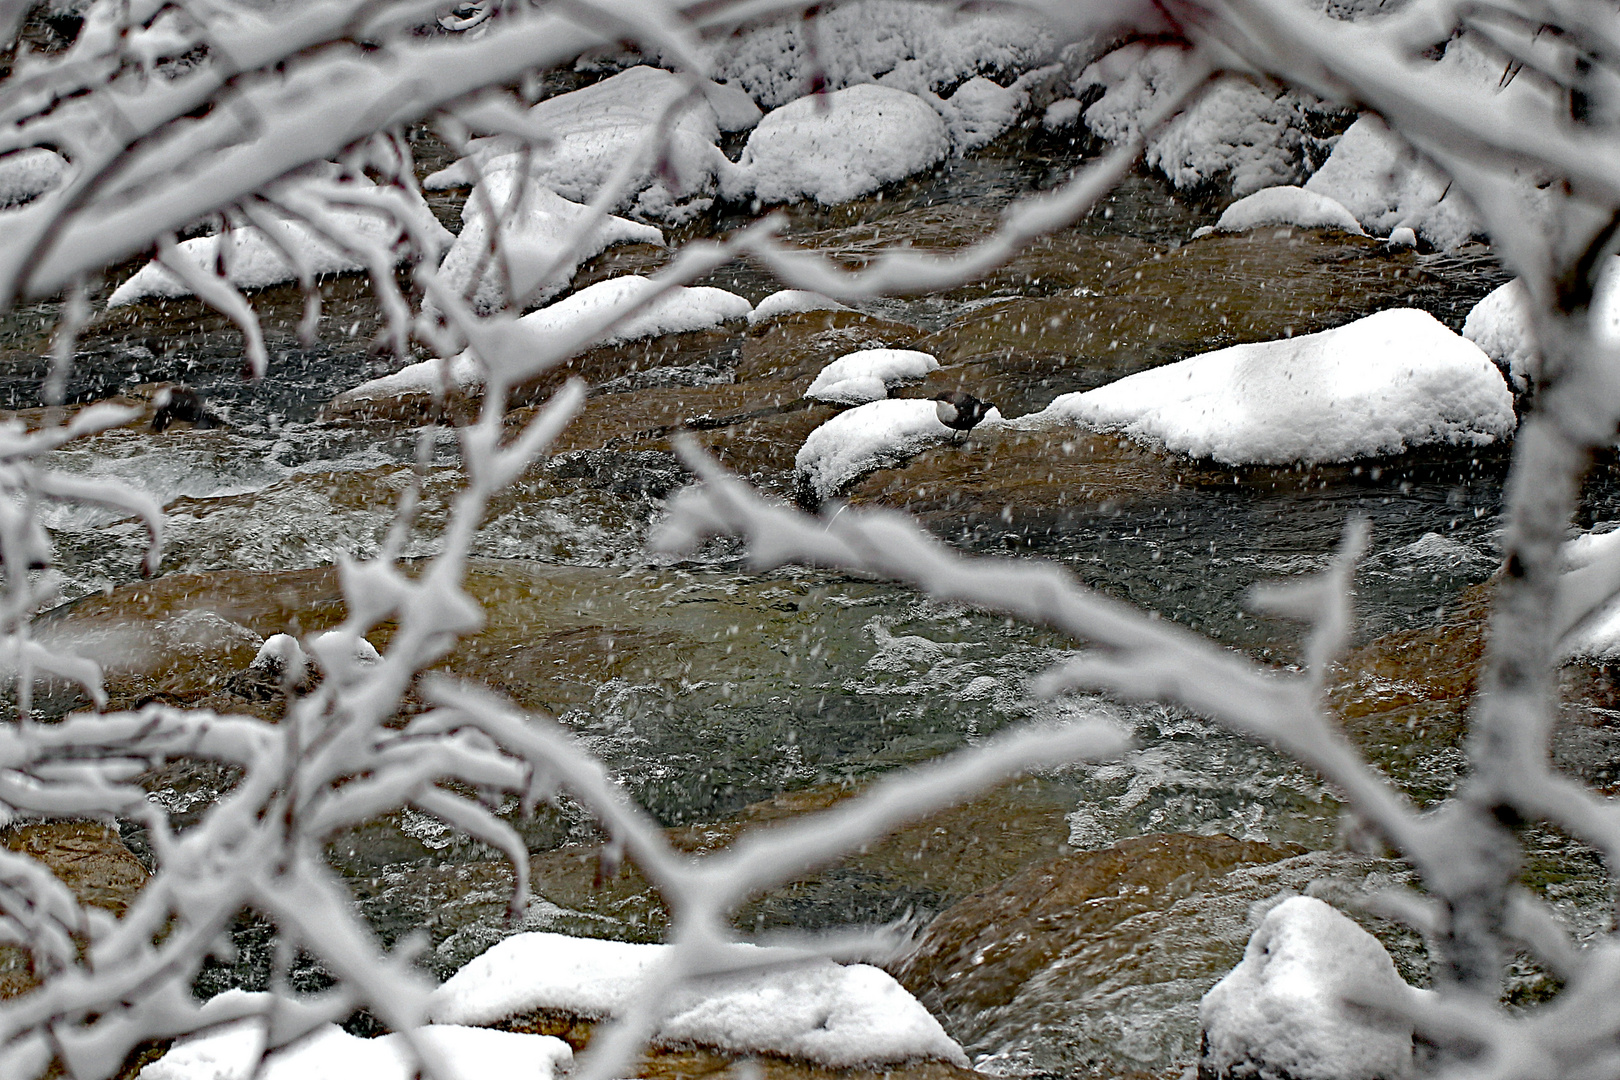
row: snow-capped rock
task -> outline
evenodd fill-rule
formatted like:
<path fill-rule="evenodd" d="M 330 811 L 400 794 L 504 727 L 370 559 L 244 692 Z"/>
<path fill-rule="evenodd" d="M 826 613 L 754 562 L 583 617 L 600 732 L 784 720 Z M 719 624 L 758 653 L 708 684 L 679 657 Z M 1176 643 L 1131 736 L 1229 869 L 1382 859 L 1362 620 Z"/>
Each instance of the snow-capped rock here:
<path fill-rule="evenodd" d="M 826 310 L 831 311 L 846 311 L 848 306 L 814 291 L 789 289 L 776 292 L 762 299 L 748 316 L 749 325 L 754 325 L 780 315 Z"/>
<path fill-rule="evenodd" d="M 1332 198 L 1347 208 L 1366 229 L 1383 236 L 1398 227 L 1409 227 L 1437 248 L 1452 248 L 1468 240 L 1479 230 L 1472 210 L 1460 196 L 1451 194 L 1449 179 L 1418 159 L 1375 115 L 1367 114 L 1358 119 L 1340 138 L 1328 160 L 1304 185 L 1307 191 Z"/>
<path fill-rule="evenodd" d="M 507 275 L 491 256 L 490 207 L 499 226 L 499 240 L 516 297 L 542 304 L 565 289 L 580 264 L 609 247 L 621 243 L 665 243 L 660 229 L 613 215 L 603 216 L 571 250 L 565 247 L 592 212 L 584 205 L 560 196 L 536 181 L 520 186 L 521 175 L 512 159 L 503 159 L 504 167 L 493 166 L 468 198 L 460 214 L 464 227 L 440 265 L 440 279 L 455 293 L 470 297 L 471 307 L 482 316 L 503 309 L 511 300 L 507 288 Z M 436 307 L 429 299 L 423 309 L 431 313 Z M 550 272 L 543 286 L 540 278 Z"/>
<path fill-rule="evenodd" d="M 1495 365 L 1473 343 L 1451 332 L 1426 312 L 1394 308 L 1322 333 L 1226 348 L 1139 373 L 1089 392 L 1065 394 L 1020 424 L 1078 422 L 1191 456 L 1233 464 L 1328 462 L 1391 453 L 1432 442 L 1480 446 L 1508 436 L 1516 425 L 1512 396 Z"/>
<path fill-rule="evenodd" d="M 737 200 L 753 197 L 765 203 L 793 202 L 808 198 L 829 205 L 845 202 L 928 168 L 947 156 L 951 148 L 950 133 L 938 112 L 916 95 L 884 86 L 860 85 L 822 95 L 807 95 L 767 114 L 752 132 L 737 164 L 724 170 L 721 188 L 727 198 Z"/>
<path fill-rule="evenodd" d="M 658 124 L 668 106 L 688 93 L 689 83 L 671 72 L 639 65 L 586 88 L 542 100 L 527 112 L 529 126 L 550 136 L 550 147 L 535 149 L 527 159 L 532 178 L 565 198 L 586 203 L 628 158 L 635 162 L 625 191 L 612 210 L 628 208 L 648 217 L 677 219 L 713 191 L 717 168 L 724 159 L 717 146 L 720 128 L 715 108 L 707 97 L 682 109 L 668 134 L 667 169 L 661 169 L 654 143 L 660 138 Z M 466 157 L 428 176 L 423 186 L 431 190 L 470 185 L 504 157 L 507 167 L 518 167 L 520 146 L 511 136 L 499 135 L 471 140 Z M 738 117 L 728 113 L 728 122 L 740 122 Z"/>
<path fill-rule="evenodd" d="M 1341 204 L 1326 196 L 1291 185 L 1282 185 L 1263 189 L 1234 202 L 1222 213 L 1215 226 L 1216 230 L 1238 232 L 1268 225 L 1288 225 L 1309 228 L 1324 228 L 1335 229 L 1355 235 L 1366 235 L 1355 217 Z"/>
<path fill-rule="evenodd" d="M 676 989 L 664 1001 L 664 1016 L 655 1038 L 660 1043 L 698 1045 L 729 1051 L 786 1056 L 836 1068 L 934 1058 L 966 1067 L 968 1058 L 931 1015 L 887 973 L 865 964 L 840 965 L 829 960 L 798 961 L 778 967 L 764 966 L 770 951 L 744 944 L 735 947 L 757 955 L 762 967 Z M 467 964 L 434 993 L 429 1016 L 439 1023 L 489 1024 L 535 1009 L 559 1010 L 586 1018 L 603 1019 L 621 1014 L 655 965 L 664 962 L 670 947 L 569 937 L 550 933 L 524 933 L 508 938 Z"/>
<path fill-rule="evenodd" d="M 837 415 L 810 433 L 795 457 L 795 468 L 802 482 L 816 499 L 827 499 L 870 471 L 898 465 L 929 447 L 949 440 L 956 434 L 939 420 L 936 404 L 933 400 L 893 399 L 870 402 Z M 998 411 L 993 409 L 980 428 L 1003 423 Z"/>
<path fill-rule="evenodd" d="M 1462 335 L 1474 342 L 1504 370 L 1516 392 L 1525 392 L 1539 367 L 1540 357 L 1528 311 L 1528 296 L 1522 281 L 1516 279 L 1495 289 L 1476 304 L 1465 320 Z M 1610 260 L 1593 299 L 1592 311 L 1597 332 L 1611 345 L 1620 345 L 1620 271 L 1620 256 Z"/>
<path fill-rule="evenodd" d="M 1286 1077 L 1292 1080 L 1388 1080 L 1405 1075 L 1412 1061 L 1412 1026 L 1357 1010 L 1349 999 L 1397 1004 L 1418 992 L 1402 981 L 1383 946 L 1357 924 L 1319 899 L 1295 896 L 1272 908 L 1248 942 L 1243 961 L 1204 996 L 1199 1009 L 1205 1040 L 1197 1074 L 1227 1080 L 1245 1077 Z"/>
<path fill-rule="evenodd" d="M 892 349 L 866 349 L 844 355 L 825 366 L 818 374 L 804 394 L 807 398 L 838 404 L 860 404 L 885 399 L 889 388 L 905 381 L 919 379 L 939 368 L 938 361 L 930 354 L 914 350 Z"/>
<path fill-rule="evenodd" d="M 35 147 L 10 152 L 0 156 L 0 208 L 12 206 L 28 201 L 55 187 L 67 172 L 68 163 L 60 154 L 45 148 Z"/>

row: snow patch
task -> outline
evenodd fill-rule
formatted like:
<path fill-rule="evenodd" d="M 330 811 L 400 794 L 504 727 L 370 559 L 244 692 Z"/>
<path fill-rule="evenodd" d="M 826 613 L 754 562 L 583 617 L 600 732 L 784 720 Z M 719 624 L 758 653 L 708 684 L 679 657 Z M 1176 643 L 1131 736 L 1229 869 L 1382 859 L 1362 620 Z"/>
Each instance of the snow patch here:
<path fill-rule="evenodd" d="M 1324 166 L 1303 185 L 1307 191 L 1332 198 L 1347 208 L 1365 228 L 1384 235 L 1399 227 L 1409 228 L 1438 248 L 1453 248 L 1467 241 L 1479 230 L 1470 207 L 1449 192 L 1449 179 L 1417 158 L 1410 148 L 1377 117 L 1367 113 L 1357 120 L 1341 137 Z"/>
<path fill-rule="evenodd" d="M 780 1054 L 836 1068 L 936 1058 L 966 1067 L 967 1057 L 936 1020 L 888 974 L 866 964 L 843 965 L 817 958 L 704 979 L 667 994 L 658 1043 L 709 1046 L 732 1052 Z M 488 1024 L 535 1009 L 556 1009 L 596 1020 L 621 1015 L 655 966 L 666 961 L 670 947 L 568 937 L 549 933 L 526 933 L 512 936 L 467 964 L 434 993 L 429 1016 L 441 1023 Z M 748 945 L 731 947 L 767 964 L 771 950 Z"/>
<path fill-rule="evenodd" d="M 1236 201 L 1223 212 L 1216 224 L 1217 230 L 1237 232 L 1267 225 L 1290 225 L 1308 228 L 1324 228 L 1335 229 L 1355 235 L 1366 235 L 1357 220 L 1342 204 L 1326 196 L 1290 184 L 1263 189 Z"/>
<path fill-rule="evenodd" d="M 1374 1080 L 1405 1075 L 1412 1059 L 1412 1028 L 1392 1020 L 1376 1020 L 1347 1004 L 1349 998 L 1395 1004 L 1418 993 L 1402 981 L 1384 947 L 1357 924 L 1319 899 L 1295 896 L 1272 908 L 1248 942 L 1243 961 L 1204 996 L 1199 1011 L 1206 1041 L 1198 1073 L 1217 1077 L 1286 1076 L 1296 1080 Z"/>
<path fill-rule="evenodd" d="M 1564 641 L 1564 655 L 1570 659 L 1600 662 L 1620 661 L 1620 602 L 1610 602 L 1574 630 Z M 1602 559 L 1613 559 L 1620 553 L 1620 530 L 1610 523 L 1598 527 L 1610 529 L 1604 532 L 1593 530 L 1564 543 L 1562 553 L 1568 570 L 1580 569 Z"/>
<path fill-rule="evenodd" d="M 269 1055 L 262 1071 L 255 1072 L 264 1043 L 264 1023 L 258 1020 L 244 1020 L 224 1026 L 216 1032 L 181 1042 L 139 1072 L 139 1080 L 408 1080 L 417 1076 L 417 1063 L 398 1033 L 369 1039 L 349 1035 L 334 1024 L 325 1024 L 304 1039 Z M 421 1029 L 420 1036 L 453 1063 L 457 1077 L 472 1080 L 553 1080 L 573 1061 L 570 1046 L 556 1037 L 447 1025 L 431 1025 Z"/>
<path fill-rule="evenodd" d="M 819 499 L 828 498 L 864 474 L 900 464 L 921 451 L 950 439 L 955 433 L 940 422 L 934 400 L 894 399 L 871 402 L 837 415 L 810 433 L 795 457 L 795 468 L 802 480 Z M 993 409 L 979 428 L 1003 423 L 999 412 Z"/>
<path fill-rule="evenodd" d="M 959 153 L 982 147 L 992 141 L 1015 124 L 1023 110 L 1027 95 L 1019 89 L 1003 87 L 980 75 L 967 81 L 942 103 L 954 146 Z"/>
<path fill-rule="evenodd" d="M 1397 452 L 1431 442 L 1482 445 L 1510 435 L 1516 425 L 1512 396 L 1496 367 L 1474 344 L 1451 332 L 1426 312 L 1394 308 L 1323 333 L 1227 348 L 1133 375 L 1095 390 L 1059 396 L 1048 408 L 1020 423 L 1079 422 L 1198 458 L 1211 458 L 1227 464 L 1272 464 L 1338 461 Z"/>
<path fill-rule="evenodd" d="M 896 349 L 866 349 L 844 355 L 823 367 L 805 393 L 807 398 L 838 404 L 861 404 L 886 398 L 888 388 L 904 381 L 919 379 L 940 367 L 937 359 L 926 352 Z"/>
<path fill-rule="evenodd" d="M 716 146 L 721 125 L 709 97 L 682 109 L 669 132 L 665 170 L 660 170 L 656 147 L 660 121 L 669 106 L 688 92 L 688 81 L 668 71 L 639 65 L 588 87 L 541 101 L 528 111 L 529 126 L 550 135 L 551 146 L 535 148 L 527 161 L 530 177 L 567 199 L 587 203 L 627 159 L 634 162 L 626 189 L 611 210 L 628 207 L 645 216 L 676 220 L 713 189 L 717 170 L 725 159 Z M 424 188 L 434 190 L 471 185 L 500 160 L 508 168 L 518 168 L 522 161 L 521 146 L 513 136 L 499 135 L 470 140 L 466 157 L 426 177 Z M 740 122 L 735 107 L 728 109 L 727 122 Z"/>
<path fill-rule="evenodd" d="M 813 291 L 792 289 L 778 291 L 761 300 L 748 317 L 749 324 L 754 325 L 780 315 L 826 310 L 831 311 L 846 311 L 851 309 L 837 301 Z"/>
<path fill-rule="evenodd" d="M 721 189 L 727 199 L 740 200 L 752 196 L 766 203 L 795 202 L 808 197 L 827 205 L 845 202 L 923 170 L 945 158 L 952 146 L 946 124 L 929 104 L 913 94 L 883 86 L 861 85 L 827 94 L 805 96 L 767 114 L 751 134 L 737 164 L 723 170 Z"/>

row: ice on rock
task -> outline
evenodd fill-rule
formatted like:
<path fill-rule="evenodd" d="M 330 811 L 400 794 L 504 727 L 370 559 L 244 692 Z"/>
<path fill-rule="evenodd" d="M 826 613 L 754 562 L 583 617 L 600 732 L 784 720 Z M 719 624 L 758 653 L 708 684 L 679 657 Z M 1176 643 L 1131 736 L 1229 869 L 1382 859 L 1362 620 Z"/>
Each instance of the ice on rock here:
<path fill-rule="evenodd" d="M 1054 51 L 1054 36 L 1044 25 L 1026 13 L 1010 9 L 943 6 L 923 0 L 860 0 L 822 9 L 811 22 L 797 12 L 719 39 L 709 48 L 714 78 L 742 89 L 768 110 L 800 97 L 815 75 L 823 77 L 830 91 L 877 80 L 912 93 L 938 93 L 987 73 L 1014 75 L 1048 62 Z"/>
<path fill-rule="evenodd" d="M 745 298 L 716 287 L 674 287 L 591 339 L 591 344 L 617 343 L 670 334 L 707 329 L 750 315 L 752 307 Z M 555 303 L 521 317 L 516 323 L 535 339 L 537 347 L 549 340 L 580 332 L 615 309 L 630 305 L 637 296 L 650 294 L 656 287 L 649 278 L 628 275 L 593 284 Z M 446 390 L 468 390 L 482 385 L 481 368 L 469 353 L 462 353 L 448 360 L 437 358 L 409 365 L 394 373 L 361 384 L 335 397 L 329 408 L 342 408 L 366 401 L 382 401 L 420 393 L 436 394 Z"/>
<path fill-rule="evenodd" d="M 1539 353 L 1528 312 L 1528 296 L 1521 280 L 1515 279 L 1488 293 L 1469 313 L 1463 327 L 1463 336 L 1474 342 L 1504 370 L 1516 391 L 1525 392 L 1539 367 Z M 1593 297 L 1592 309 L 1596 332 L 1610 345 L 1620 345 L 1620 271 L 1620 256 L 1610 260 Z"/>
<path fill-rule="evenodd" d="M 1059 396 L 1048 408 L 1019 422 L 1025 426 L 1074 421 L 1192 456 L 1232 464 L 1274 464 L 1339 461 L 1397 452 L 1430 442 L 1481 446 L 1509 435 L 1516 425 L 1512 396 L 1499 371 L 1476 345 L 1453 333 L 1424 311 L 1394 308 L 1318 334 L 1230 347 L 1133 375 L 1095 390 Z"/>
<path fill-rule="evenodd" d="M 1241 77 L 1227 76 L 1211 84 L 1186 111 L 1149 142 L 1144 160 L 1162 173 L 1179 189 L 1194 189 L 1229 177 L 1234 194 L 1242 196 L 1270 186 L 1293 183 L 1302 173 L 1308 113 L 1319 106 L 1293 94 L 1265 90 Z M 1084 111 L 1084 121 L 1095 134 L 1115 144 L 1137 136 L 1142 119 L 1185 80 L 1186 50 L 1173 46 L 1150 47 L 1137 42 L 1115 50 L 1086 68 L 1073 87 L 1082 96 L 1088 87 L 1105 86 L 1104 94 Z"/>
<path fill-rule="evenodd" d="M 406 1043 L 397 1033 L 369 1039 L 352 1036 L 333 1024 L 325 1024 L 303 1040 L 269 1054 L 262 1071 L 257 1070 L 264 1041 L 262 1021 L 246 1020 L 224 1026 L 216 1032 L 179 1042 L 162 1057 L 144 1066 L 137 1080 L 415 1080 L 418 1066 Z M 573 1060 L 569 1044 L 555 1037 L 449 1025 L 432 1025 L 421 1029 L 422 1038 L 453 1063 L 456 1077 L 481 1080 L 555 1080 Z"/>
<path fill-rule="evenodd" d="M 1216 224 L 1217 230 L 1237 232 L 1268 225 L 1289 225 L 1307 228 L 1324 228 L 1335 229 L 1355 235 L 1366 235 L 1355 217 L 1341 204 L 1332 198 L 1291 185 L 1283 185 L 1263 189 L 1236 201 L 1223 212 Z"/>
<path fill-rule="evenodd" d="M 230 283 L 240 289 L 258 289 L 298 279 L 297 267 L 282 254 L 280 244 L 288 245 L 315 275 L 352 272 L 368 269 L 365 261 L 303 221 L 280 215 L 281 227 L 275 241 L 254 225 L 231 228 L 221 260 L 222 234 L 189 239 L 177 245 L 180 256 L 210 274 L 223 262 Z M 193 295 L 191 287 L 154 259 L 115 289 L 106 302 L 111 308 L 150 297 L 175 298 Z M 328 212 L 335 231 L 358 242 L 394 246 L 403 233 L 392 215 L 379 210 L 335 207 Z M 426 235 L 441 250 L 455 239 L 437 221 L 424 203 L 413 210 L 409 227 L 419 235 Z M 408 248 L 397 249 L 397 262 L 403 262 L 412 255 Z M 358 188 L 373 187 L 369 182 L 347 180 Z"/>
<path fill-rule="evenodd" d="M 550 135 L 551 145 L 532 149 L 527 166 L 532 178 L 567 199 L 587 203 L 627 159 L 635 162 L 627 189 L 612 210 L 628 207 L 645 216 L 676 219 L 713 191 L 717 167 L 725 160 L 717 146 L 720 127 L 715 108 L 707 97 L 682 109 L 667 134 L 659 129 L 667 107 L 687 94 L 689 82 L 671 72 L 639 65 L 586 88 L 543 100 L 528 111 L 529 126 Z M 505 167 L 519 167 L 522 157 L 520 145 L 511 135 L 497 135 L 471 140 L 466 157 L 428 176 L 423 186 L 431 190 L 470 185 L 504 159 Z M 656 143 L 666 134 L 669 143 L 661 169 Z M 734 123 L 741 121 L 733 104 L 726 119 Z"/>
<path fill-rule="evenodd" d="M 842 965 L 820 958 L 707 978 L 674 991 L 664 999 L 664 1019 L 654 1039 L 659 1043 L 706 1046 L 732 1052 L 782 1055 L 838 1068 L 936 1058 L 966 1067 L 966 1055 L 922 1006 L 886 972 L 864 964 Z M 532 1010 L 553 1009 L 597 1020 L 621 1015 L 653 968 L 666 960 L 669 946 L 624 943 L 544 933 L 525 933 L 510 937 L 467 964 L 434 993 L 429 1016 L 438 1023 L 489 1024 Z M 742 944 L 733 948 L 755 955 L 762 966 L 770 959 L 769 950 Z"/>
<path fill-rule="evenodd" d="M 817 499 L 827 499 L 870 471 L 898 465 L 926 449 L 956 435 L 939 420 L 935 401 L 914 399 L 877 400 L 839 414 L 811 432 L 796 455 L 795 468 L 802 482 Z M 992 409 L 979 428 L 1004 423 L 998 411 Z"/>
<path fill-rule="evenodd" d="M 900 349 L 866 349 L 844 355 L 823 367 L 804 394 L 808 398 L 838 404 L 860 404 L 886 399 L 889 387 L 907 380 L 919 379 L 939 368 L 938 361 L 929 353 Z"/>
<path fill-rule="evenodd" d="M 517 298 L 541 304 L 565 289 L 580 264 L 617 243 L 647 243 L 662 246 L 665 240 L 660 229 L 613 215 L 604 215 L 570 251 L 564 248 L 593 213 L 586 206 L 560 196 L 537 182 L 524 184 L 513 160 L 504 167 L 492 167 L 465 202 L 460 216 L 464 227 L 440 265 L 440 279 L 451 291 L 469 298 L 474 311 L 484 316 L 505 307 L 508 303 L 507 274 Z M 491 255 L 491 208 L 498 223 L 505 272 Z M 437 307 L 428 300 L 423 309 L 431 313 Z"/>
<path fill-rule="evenodd" d="M 752 196 L 766 203 L 794 202 L 808 198 L 829 205 L 845 202 L 928 168 L 947 156 L 952 146 L 944 119 L 926 102 L 914 94 L 884 86 L 860 85 L 822 95 L 808 95 L 768 113 L 751 133 L 737 164 L 724 168 L 720 189 L 728 199 L 740 200 Z"/>
<path fill-rule="evenodd" d="M 749 324 L 754 325 L 780 315 L 818 311 L 847 311 L 849 307 L 814 291 L 789 289 L 770 294 L 758 303 L 748 317 Z"/>
<path fill-rule="evenodd" d="M 1197 1074 L 1222 1079 L 1262 1076 L 1286 1077 L 1290 1080 L 1388 1080 L 1408 1073 L 1413 1053 L 1412 1026 L 1357 1008 L 1351 1001 L 1397 1005 L 1419 992 L 1402 981 L 1383 946 L 1357 924 L 1319 899 L 1295 896 L 1273 907 L 1249 940 L 1242 962 L 1203 997 L 1199 1012 L 1205 1042 Z"/>
<path fill-rule="evenodd" d="M 66 173 L 68 166 L 67 160 L 52 150 L 36 147 L 9 152 L 0 156 L 0 208 L 13 206 L 30 200 L 55 187 Z"/>

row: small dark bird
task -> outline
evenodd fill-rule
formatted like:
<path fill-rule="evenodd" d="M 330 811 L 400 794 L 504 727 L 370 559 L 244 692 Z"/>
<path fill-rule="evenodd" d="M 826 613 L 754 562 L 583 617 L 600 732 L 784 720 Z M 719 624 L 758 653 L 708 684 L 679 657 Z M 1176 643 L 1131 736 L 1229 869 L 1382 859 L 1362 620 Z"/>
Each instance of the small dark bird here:
<path fill-rule="evenodd" d="M 163 432 L 173 424 L 184 423 L 196 428 L 211 428 L 223 426 L 223 421 L 207 408 L 200 394 L 181 383 L 161 388 L 152 399 L 155 410 L 152 421 L 152 431 Z"/>
<path fill-rule="evenodd" d="M 932 398 L 936 403 L 936 413 L 941 423 L 955 431 L 966 432 L 985 419 L 994 406 L 960 390 L 940 392 Z"/>

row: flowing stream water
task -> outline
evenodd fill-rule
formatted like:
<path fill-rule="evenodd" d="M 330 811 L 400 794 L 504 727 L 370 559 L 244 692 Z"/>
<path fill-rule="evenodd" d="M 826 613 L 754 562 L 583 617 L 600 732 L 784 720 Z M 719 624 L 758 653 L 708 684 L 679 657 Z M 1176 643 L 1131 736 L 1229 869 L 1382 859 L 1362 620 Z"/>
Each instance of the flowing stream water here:
<path fill-rule="evenodd" d="M 824 807 L 886 770 L 925 760 L 1032 716 L 1099 715 L 1131 732 L 1136 746 L 1120 760 L 1033 777 L 753 904 L 738 919 L 744 930 L 926 922 L 1051 860 L 1097 878 L 1072 906 L 1114 912 L 1104 924 L 1070 925 L 1067 938 L 978 998 L 913 986 L 987 1069 L 1045 1075 L 1177 1074 L 1196 1050 L 1198 996 L 1238 958 L 1255 913 L 1283 893 L 1407 879 L 1400 863 L 1342 850 L 1335 793 L 1292 761 L 1171 708 L 1030 696 L 1029 679 L 1079 643 L 882 583 L 796 568 L 754 576 L 724 542 L 682 560 L 649 556 L 644 543 L 681 471 L 657 438 L 622 447 L 582 442 L 524 477 L 481 528 L 469 584 L 490 624 L 445 664 L 557 716 L 613 767 L 632 794 L 694 850 L 725 843 L 738 828 Z M 1060 444 L 951 447 L 855 488 L 854 501 L 905 505 L 939 536 L 972 552 L 1056 560 L 1083 581 L 1260 658 L 1287 664 L 1298 651 L 1298 629 L 1245 608 L 1249 586 L 1323 568 L 1352 517 L 1373 522 L 1373 548 L 1358 577 L 1359 640 L 1371 656 L 1394 635 L 1440 634 L 1494 571 L 1507 448 L 1440 449 L 1338 467 L 1222 470 L 1079 434 Z M 243 383 L 239 335 L 193 302 L 139 305 L 103 316 L 82 337 L 69 397 L 85 402 L 172 380 L 199 388 L 230 422 L 219 430 L 109 432 L 60 451 L 54 467 L 148 490 L 169 510 L 164 575 L 203 574 L 148 625 L 187 664 L 242 652 L 283 624 L 312 631 L 341 618 L 310 575 L 339 557 L 377 552 L 402 491 L 420 480 L 425 506 L 407 555 L 431 555 L 458 473 L 454 437 L 394 422 L 320 419 L 320 405 L 388 365 L 366 349 L 377 319 L 357 280 L 329 280 L 321 341 L 306 349 L 291 339 L 299 302 L 291 288 L 262 293 L 272 347 L 267 379 Z M 1401 302 L 1427 308 L 1456 328 L 1470 305 L 1504 278 L 1484 250 L 1420 255 L 1290 233 L 1184 244 L 1216 207 L 1134 176 L 1091 216 L 980 286 L 868 305 L 864 334 L 905 335 L 1015 415 L 1062 393 L 1219 345 L 1323 328 Z M 426 930 L 429 966 L 442 976 L 500 937 L 509 871 L 492 852 L 410 812 L 336 839 L 331 854 L 384 939 Z M 1086 148 L 1025 128 L 968 159 L 854 205 L 793 210 L 788 236 L 855 261 L 889 241 L 957 248 L 979 237 L 1009 200 L 1066 176 Z M 535 854 L 536 899 L 522 925 L 636 940 L 657 939 L 664 909 L 633 872 L 596 884 L 593 828 L 566 805 L 522 826 Z M 48 513 L 63 607 L 43 622 L 59 627 L 133 588 L 143 532 L 106 510 L 68 505 Z M 711 388 L 743 387 L 777 339 L 740 329 L 622 366 L 613 398 L 630 410 L 669 394 L 701 412 Z M 1356 737 L 1400 786 L 1423 801 L 1445 794 L 1463 766 L 1456 729 L 1467 662 L 1435 675 L 1455 678 L 1445 722 L 1372 725 Z M 1538 885 L 1585 926 L 1602 920 L 1603 892 L 1589 854 L 1552 835 L 1531 838 Z M 13 311 L 0 326 L 0 402 L 36 406 L 53 305 Z M 777 491 L 807 422 L 784 409 L 756 438 L 716 445 Z M 298 597 L 269 613 L 244 600 L 200 635 L 199 599 L 223 573 L 270 575 Z M 200 991 L 263 980 L 270 949 L 263 926 L 243 921 L 237 961 L 207 970 Z M 153 796 L 181 814 L 201 808 L 230 779 L 199 769 L 153 777 Z M 1620 474 L 1606 461 L 1588 486 L 1590 522 L 1620 513 Z M 584 268 L 579 283 L 656 264 L 662 252 L 619 248 Z M 1372 921 L 1409 979 L 1425 978 L 1420 944 Z M 757 302 L 776 285 L 746 265 L 712 278 Z M 1566 748 L 1577 762 L 1607 761 L 1602 727 Z M 1122 841 L 1159 853 L 1104 872 Z M 722 232 L 743 219 L 715 214 L 685 232 Z M 1526 994 L 1546 980 L 1526 965 Z"/>

